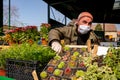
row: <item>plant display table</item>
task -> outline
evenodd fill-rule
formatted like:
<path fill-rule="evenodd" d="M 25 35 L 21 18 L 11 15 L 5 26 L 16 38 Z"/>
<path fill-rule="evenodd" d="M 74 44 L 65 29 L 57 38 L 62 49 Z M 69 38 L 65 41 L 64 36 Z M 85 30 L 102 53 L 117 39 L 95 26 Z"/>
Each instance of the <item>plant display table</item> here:
<path fill-rule="evenodd" d="M 11 46 L 0 45 L 0 50 L 3 49 L 9 48 Z"/>

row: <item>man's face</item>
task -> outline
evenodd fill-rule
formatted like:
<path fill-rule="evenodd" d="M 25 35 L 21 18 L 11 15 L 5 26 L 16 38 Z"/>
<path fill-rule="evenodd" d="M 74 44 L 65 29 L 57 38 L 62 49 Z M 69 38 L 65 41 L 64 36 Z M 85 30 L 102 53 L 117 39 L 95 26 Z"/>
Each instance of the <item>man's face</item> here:
<path fill-rule="evenodd" d="M 89 17 L 83 17 L 79 20 L 78 21 L 78 25 L 82 25 L 91 26 L 92 24 L 92 19 Z"/>

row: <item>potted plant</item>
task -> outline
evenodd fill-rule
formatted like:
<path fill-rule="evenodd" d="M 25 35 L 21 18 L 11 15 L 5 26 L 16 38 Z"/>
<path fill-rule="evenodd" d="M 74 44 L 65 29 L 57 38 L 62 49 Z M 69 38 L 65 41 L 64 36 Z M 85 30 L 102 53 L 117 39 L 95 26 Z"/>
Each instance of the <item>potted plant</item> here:
<path fill-rule="evenodd" d="M 31 42 L 36 41 L 40 38 L 39 33 L 36 26 L 27 26 L 25 27 L 18 27 L 14 29 L 12 29 L 5 31 L 5 41 L 9 43 L 13 43 L 11 44 L 15 43 L 20 44 L 24 42 Z"/>
<path fill-rule="evenodd" d="M 40 27 L 40 34 L 43 46 L 44 45 L 46 45 L 48 40 L 48 33 L 50 29 L 51 25 L 47 23 L 42 23 Z"/>
<path fill-rule="evenodd" d="M 0 69 L 0 76 L 6 76 L 6 71 L 4 69 Z"/>
<path fill-rule="evenodd" d="M 48 46 L 39 45 L 36 43 L 32 44 L 32 45 L 28 43 L 22 43 L 24 44 L 18 44 L 20 45 L 16 44 L 13 44 L 15 45 L 8 47 L 10 48 L 0 50 L 0 65 L 1 69 L 6 69 L 7 67 L 7 72 L 11 73 L 9 71 L 14 70 L 15 73 L 15 70 L 20 70 L 19 66 L 20 67 L 21 65 L 23 70 L 23 67 L 27 65 L 29 63 L 28 67 L 29 66 L 34 69 L 37 69 L 32 67 L 36 67 L 37 63 L 36 65 L 32 65 L 34 64 L 34 62 L 31 64 L 30 65 L 30 61 L 37 61 L 41 63 L 37 65 L 40 66 L 44 68 L 46 66 L 44 65 L 48 63 L 50 59 L 54 57 L 56 53 Z M 23 60 L 23 62 L 24 64 L 27 60 L 29 62 L 23 66 L 23 64 L 18 64 L 18 62 L 15 62 L 19 60 Z M 12 69 L 13 67 L 11 67 L 10 68 L 11 70 L 9 70 L 8 68 L 10 63 L 10 65 L 15 67 L 13 68 L 17 68 L 18 69 L 14 69 L 12 70 Z M 12 62 L 8 63 L 6 63 L 9 62 L 9 61 L 6 62 L 6 60 L 9 60 L 7 59 L 12 59 Z M 16 73 L 16 74 L 20 75 L 24 75 L 22 76 L 26 75 L 24 73 L 22 74 Z M 31 71 L 33 70 L 29 70 L 29 68 L 27 70 Z M 25 70 L 21 72 L 26 72 Z M 15 75 L 12 73 L 11 74 Z M 19 61 L 20 62 L 22 61 Z M 25 68 L 26 70 L 26 67 Z M 30 74 L 31 76 L 31 73 Z"/>
<path fill-rule="evenodd" d="M 52 57 L 53 59 L 53 55 L 54 57 L 56 53 L 52 50 L 49 46 L 37 45 L 37 43 L 32 44 L 32 45 L 28 43 L 24 43 L 19 45 L 17 44 L 16 44 L 8 48 L 4 49 L 0 51 L 0 65 L 1 67 L 5 67 L 5 62 L 6 64 L 5 60 L 8 58 L 22 60 L 34 60 L 39 61 L 44 64 L 45 63 L 47 63 Z"/>
<path fill-rule="evenodd" d="M 4 37 L 2 36 L 0 36 L 0 45 L 3 45 L 4 41 Z"/>

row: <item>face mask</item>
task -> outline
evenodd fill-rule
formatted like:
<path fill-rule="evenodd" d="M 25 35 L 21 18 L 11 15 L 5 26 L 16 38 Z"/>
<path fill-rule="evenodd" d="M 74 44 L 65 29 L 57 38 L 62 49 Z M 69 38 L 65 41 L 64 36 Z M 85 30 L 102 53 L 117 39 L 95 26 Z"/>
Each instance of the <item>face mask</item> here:
<path fill-rule="evenodd" d="M 79 25 L 78 28 L 78 32 L 82 33 L 80 34 L 84 34 L 88 33 L 89 30 L 90 32 L 90 27 L 85 25 Z"/>

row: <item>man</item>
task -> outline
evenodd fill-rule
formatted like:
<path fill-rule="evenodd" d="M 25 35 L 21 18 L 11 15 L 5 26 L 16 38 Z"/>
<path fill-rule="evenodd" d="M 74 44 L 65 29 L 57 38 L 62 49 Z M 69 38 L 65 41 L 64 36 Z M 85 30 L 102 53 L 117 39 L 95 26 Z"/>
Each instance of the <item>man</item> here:
<path fill-rule="evenodd" d="M 64 40 L 64 43 L 68 45 L 86 45 L 88 41 L 89 40 L 90 40 L 92 45 L 99 44 L 98 40 L 96 36 L 92 30 L 91 29 L 92 22 L 93 20 L 93 16 L 88 12 L 83 12 L 82 13 L 81 12 L 76 20 L 75 22 L 74 20 L 74 24 L 69 26 L 68 25 L 63 27 L 56 28 L 51 30 L 48 35 L 48 43 L 52 48 L 52 49 L 58 53 L 60 53 L 62 49 L 62 47 L 60 41 L 63 40 Z"/>

